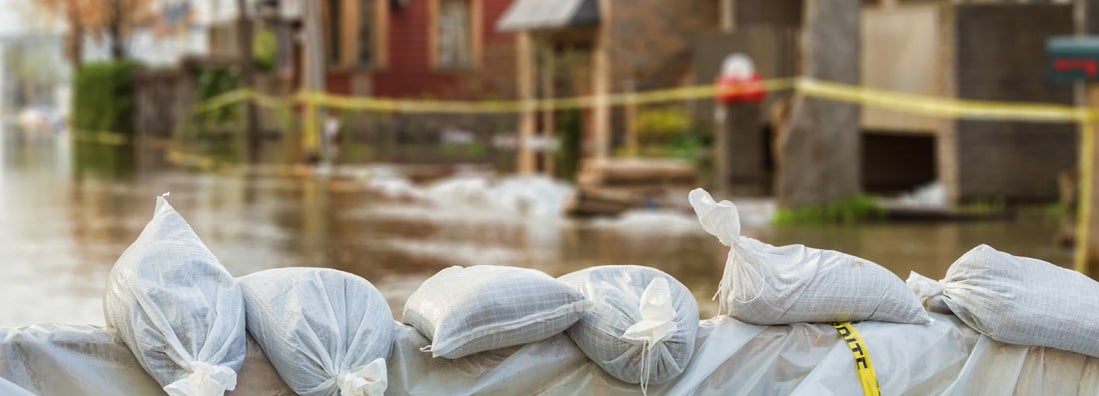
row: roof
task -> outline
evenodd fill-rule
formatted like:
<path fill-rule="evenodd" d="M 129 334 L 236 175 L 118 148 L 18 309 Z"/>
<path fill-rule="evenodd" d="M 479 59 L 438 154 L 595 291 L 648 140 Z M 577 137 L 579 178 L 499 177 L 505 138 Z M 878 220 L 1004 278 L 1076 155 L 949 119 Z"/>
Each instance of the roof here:
<path fill-rule="evenodd" d="M 499 31 L 505 32 L 556 29 L 574 27 L 597 26 L 600 22 L 599 0 L 515 0 L 499 20 L 496 26 Z"/>

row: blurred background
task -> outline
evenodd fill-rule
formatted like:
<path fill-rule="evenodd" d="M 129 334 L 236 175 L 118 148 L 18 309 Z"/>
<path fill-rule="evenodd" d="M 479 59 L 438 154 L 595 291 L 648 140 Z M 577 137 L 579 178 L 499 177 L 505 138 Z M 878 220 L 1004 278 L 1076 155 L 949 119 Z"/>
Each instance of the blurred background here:
<path fill-rule="evenodd" d="M 1087 106 L 1083 87 L 1050 79 L 1046 46 L 1050 38 L 1099 31 L 1099 1 L 749 0 L 0 0 L 0 302 L 0 327 L 44 323 L 102 324 L 101 297 L 108 270 L 150 219 L 156 196 L 171 191 L 170 200 L 234 276 L 282 266 L 327 266 L 361 275 L 382 290 L 398 317 L 405 299 L 425 278 L 450 265 L 498 264 L 537 268 L 555 276 L 598 264 L 639 264 L 663 269 L 694 290 L 705 316 L 716 314 L 713 296 L 728 250 L 702 230 L 686 202 L 687 191 L 700 186 L 739 205 L 745 234 L 775 245 L 798 243 L 855 254 L 880 264 L 905 279 L 911 270 L 940 279 L 954 259 L 978 244 L 1073 267 L 1082 130 L 1074 118 L 974 117 L 940 109 L 958 99 L 1071 107 Z M 877 101 L 859 93 L 881 91 L 923 100 L 917 104 Z M 834 82 L 851 95 L 823 95 L 798 81 Z"/>

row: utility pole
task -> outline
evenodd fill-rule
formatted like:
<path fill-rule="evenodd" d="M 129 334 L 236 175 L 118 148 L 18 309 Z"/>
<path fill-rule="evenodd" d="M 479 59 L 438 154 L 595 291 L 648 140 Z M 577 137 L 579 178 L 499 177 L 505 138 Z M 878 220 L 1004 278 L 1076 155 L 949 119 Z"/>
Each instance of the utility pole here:
<path fill-rule="evenodd" d="M 1048 40 L 1046 46 L 1047 70 L 1048 78 L 1054 82 L 1084 83 L 1086 92 L 1084 98 L 1089 114 L 1080 121 L 1079 158 L 1079 171 L 1080 175 L 1077 217 L 1075 269 L 1099 281 L 1099 209 L 1099 194 L 1096 194 L 1095 187 L 1099 182 L 1099 165 L 1095 157 L 1098 150 L 1096 135 L 1099 122 L 1093 115 L 1099 114 L 1099 36 L 1076 36 L 1074 37 L 1055 37 Z"/>
<path fill-rule="evenodd" d="M 302 46 L 304 50 L 302 87 L 301 91 L 307 95 L 325 92 L 325 63 L 323 34 L 321 30 L 321 13 L 319 1 L 303 1 L 303 16 L 304 20 Z M 312 100 L 307 100 L 304 104 L 302 143 L 304 153 L 306 158 L 322 158 L 322 153 L 319 152 L 320 139 L 319 132 L 319 116 L 316 103 Z"/>
<path fill-rule="evenodd" d="M 253 25 L 251 20 L 248 16 L 246 2 L 245 0 L 237 0 L 238 15 L 237 24 L 240 58 L 241 86 L 246 89 L 255 90 L 254 77 L 253 42 Z M 246 113 L 246 120 L 247 155 L 250 163 L 255 163 L 259 162 L 260 139 L 258 127 L 258 111 L 254 101 L 245 101 Z"/>

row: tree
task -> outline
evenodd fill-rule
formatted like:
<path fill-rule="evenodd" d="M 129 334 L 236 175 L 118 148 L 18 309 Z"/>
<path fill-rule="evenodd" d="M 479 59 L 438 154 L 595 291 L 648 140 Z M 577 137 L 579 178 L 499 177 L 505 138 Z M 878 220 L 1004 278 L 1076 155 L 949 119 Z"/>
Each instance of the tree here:
<path fill-rule="evenodd" d="M 852 197 L 860 192 L 861 177 L 860 172 L 861 161 L 859 137 L 860 109 L 858 105 L 794 94 L 789 120 L 780 130 L 776 145 L 779 166 L 776 183 L 778 199 L 781 206 L 789 208 L 810 205 L 820 205 Z M 801 52 L 803 75 L 820 80 L 859 85 L 860 24 L 861 0 L 806 0 Z"/>
<path fill-rule="evenodd" d="M 86 37 L 104 36 L 108 41 L 112 59 L 119 60 L 127 57 L 125 38 L 148 16 L 153 0 L 35 0 L 42 8 L 65 19 L 69 25 L 69 32 L 66 38 L 66 55 L 74 65 L 80 65 L 83 52 L 83 43 Z"/>

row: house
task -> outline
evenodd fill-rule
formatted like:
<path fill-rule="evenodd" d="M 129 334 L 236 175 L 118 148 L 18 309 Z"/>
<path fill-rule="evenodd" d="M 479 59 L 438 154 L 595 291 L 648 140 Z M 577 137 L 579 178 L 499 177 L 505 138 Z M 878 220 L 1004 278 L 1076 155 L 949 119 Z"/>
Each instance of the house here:
<path fill-rule="evenodd" d="M 515 70 L 514 40 L 511 34 L 495 31 L 495 24 L 511 1 L 499 0 L 321 0 L 327 71 L 326 85 L 328 92 L 351 95 L 396 98 L 471 99 L 502 99 L 514 92 Z"/>
<path fill-rule="evenodd" d="M 1048 37 L 1071 34 L 1074 30 L 1073 5 L 1063 2 L 1042 2 L 903 0 L 863 2 L 861 13 L 861 45 L 859 67 L 862 87 L 936 97 L 990 101 L 1031 102 L 1073 105 L 1073 87 L 1048 81 L 1045 72 L 1044 44 Z M 1017 201 L 1049 201 L 1058 198 L 1058 177 L 1077 168 L 1077 126 L 1073 124 L 944 119 L 863 106 L 860 115 L 861 183 L 864 191 L 879 193 L 904 192 L 935 181 L 942 184 L 953 202 L 998 200 Z M 775 55 L 776 48 L 789 48 L 781 52 L 797 51 L 802 1 L 734 0 L 731 24 L 724 32 L 699 40 L 695 50 L 696 82 L 705 83 L 705 76 L 716 72 L 712 57 L 713 53 L 744 52 L 762 61 L 766 77 L 797 76 L 797 55 Z M 768 184 L 775 166 L 766 155 L 758 155 L 758 147 L 729 147 L 732 156 L 757 158 L 753 165 L 739 169 L 740 182 Z M 760 115 L 760 129 L 732 131 L 744 140 L 769 141 L 772 112 L 766 107 Z M 775 59 L 794 59 L 793 66 L 774 67 Z M 791 39 L 774 39 L 785 34 Z"/>
<path fill-rule="evenodd" d="M 517 93 L 524 99 L 601 95 L 627 91 L 675 87 L 689 83 L 690 57 L 694 37 L 705 32 L 719 31 L 719 2 L 712 0 L 516 0 L 495 27 L 500 31 L 516 33 L 519 63 Z M 614 108 L 604 101 L 582 112 L 582 157 L 592 159 L 609 158 L 615 145 L 623 140 L 629 129 L 624 126 L 623 108 Z M 520 141 L 552 136 L 559 114 L 526 112 L 520 118 Z M 550 171 L 553 162 L 548 153 L 537 157 L 527 150 L 520 150 L 519 172 Z"/>
<path fill-rule="evenodd" d="M 804 0 L 516 0 L 497 25 L 498 30 L 516 33 L 519 62 L 516 91 L 521 99 L 606 94 L 712 83 L 726 54 L 748 53 L 765 79 L 800 76 L 799 44 L 803 21 Z M 969 99 L 1074 104 L 1072 88 L 1045 80 L 1043 50 L 1045 38 L 1073 33 L 1073 5 L 1066 2 L 889 0 L 862 2 L 860 68 L 862 86 L 916 94 Z M 1056 199 L 1058 175 L 1076 168 L 1076 125 L 955 120 L 916 116 L 863 105 L 859 123 L 861 146 L 861 183 L 864 190 L 875 192 L 906 191 L 930 182 L 942 182 L 954 202 L 981 200 L 1040 201 Z M 736 143 L 718 150 L 738 160 L 730 163 L 729 179 L 717 181 L 747 187 L 741 190 L 769 194 L 775 168 L 771 144 L 776 118 L 788 95 L 776 92 L 758 109 L 758 122 L 741 129 L 723 131 Z M 584 158 L 606 158 L 626 143 L 631 132 L 626 109 L 600 102 L 582 113 Z M 529 111 L 521 115 L 520 132 L 526 140 L 552 134 L 556 113 Z M 547 171 L 551 158 L 524 152 L 518 160 L 520 171 Z M 699 100 L 689 104 L 696 122 L 714 124 L 713 101 Z"/>

